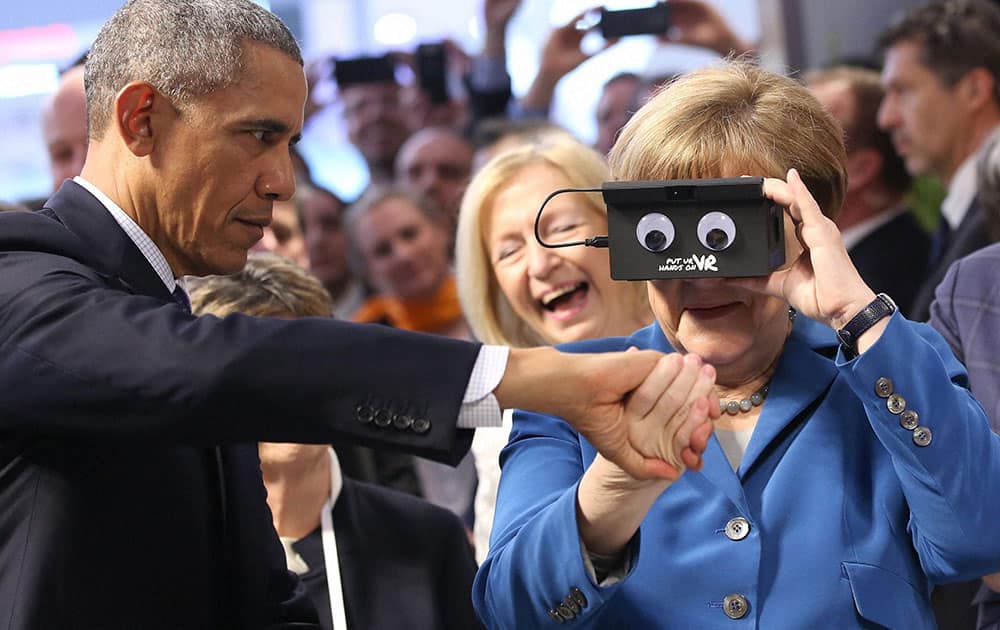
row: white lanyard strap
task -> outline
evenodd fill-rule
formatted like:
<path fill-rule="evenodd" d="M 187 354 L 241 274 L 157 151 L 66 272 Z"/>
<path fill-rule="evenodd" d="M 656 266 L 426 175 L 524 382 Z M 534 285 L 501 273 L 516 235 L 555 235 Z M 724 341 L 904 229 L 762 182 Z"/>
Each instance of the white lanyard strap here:
<path fill-rule="evenodd" d="M 324 504 L 321 516 L 321 530 L 325 569 L 327 581 L 333 630 L 347 630 L 346 614 L 343 596 L 341 576 L 336 543 L 332 519 L 332 504 L 328 501 Z"/>

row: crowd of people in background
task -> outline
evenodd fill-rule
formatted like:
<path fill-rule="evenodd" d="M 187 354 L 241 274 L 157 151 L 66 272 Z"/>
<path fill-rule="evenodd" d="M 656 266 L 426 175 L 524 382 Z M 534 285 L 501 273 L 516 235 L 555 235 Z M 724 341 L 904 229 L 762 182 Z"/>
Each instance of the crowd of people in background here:
<path fill-rule="evenodd" d="M 295 193 L 277 201 L 243 272 L 186 282 L 195 314 L 223 318 L 233 313 L 288 319 L 325 317 L 516 348 L 625 336 L 669 319 L 651 307 L 645 284 L 611 281 L 606 249 L 545 250 L 534 241 L 535 214 L 548 193 L 566 187 L 592 188 L 614 178 L 644 179 L 627 154 L 653 151 L 636 144 L 665 128 L 641 116 L 645 105 L 681 97 L 688 74 L 650 76 L 620 71 L 604 83 L 594 116 L 598 136 L 589 146 L 548 119 L 557 84 L 596 53 L 582 50 L 581 15 L 551 31 L 541 48 L 538 72 L 523 95 L 513 95 L 507 67 L 507 29 L 522 0 L 483 0 L 484 47 L 470 54 L 446 42 L 447 70 L 461 77 L 462 92 L 438 100 L 415 83 L 401 85 L 395 64 L 417 66 L 411 54 L 366 58 L 365 72 L 349 72 L 351 59 L 336 74 L 338 103 L 347 137 L 364 159 L 372 183 L 358 199 L 343 199 L 320 184 L 309 163 L 291 147 Z M 578 483 L 585 498 L 601 464 L 591 447 L 540 415 L 521 418 L 509 444 L 513 419 L 506 412 L 502 429 L 477 431 L 470 451 L 456 465 L 346 441 L 329 444 L 258 444 L 269 508 L 290 570 L 301 576 L 323 628 L 500 628 L 568 622 L 600 605 L 598 585 L 618 598 L 609 615 L 671 628 L 671 608 L 635 610 L 662 595 L 613 586 L 635 570 L 697 596 L 700 581 L 686 579 L 683 571 L 721 571 L 695 556 L 650 574 L 630 529 L 621 545 L 602 554 L 594 546 L 609 530 L 571 532 L 569 545 L 585 551 L 579 579 L 594 583 L 539 602 L 518 568 L 557 539 L 538 534 L 525 520 L 558 518 L 557 492 Z M 792 73 L 802 95 L 781 83 L 774 93 L 813 99 L 831 118 L 845 150 L 843 202 L 825 209 L 860 279 L 875 292 L 888 294 L 909 321 L 930 323 L 952 350 L 929 389 L 959 398 L 944 375 L 965 366 L 960 385 L 971 390 L 996 433 L 1000 431 L 1000 179 L 1000 3 L 989 0 L 934 0 L 900 15 L 873 45 L 872 57 Z M 1000 565 L 967 563 L 985 575 L 948 573 L 959 562 L 942 551 L 937 564 L 922 557 L 934 593 L 911 581 L 906 596 L 933 609 L 933 619 L 877 612 L 906 602 L 879 603 L 856 595 L 857 621 L 962 630 L 1000 629 Z M 88 151 L 88 98 L 83 57 L 66 69 L 40 115 L 54 191 L 80 175 Z M 744 41 L 711 4 L 696 0 L 671 0 L 672 27 L 659 40 L 708 48 L 719 56 L 718 66 L 757 69 L 756 43 Z M 607 215 L 599 198 L 582 195 L 550 203 L 546 221 L 567 223 L 584 238 L 607 233 Z M 790 167 L 804 171 L 820 149 L 802 147 L 775 155 L 785 162 L 780 173 L 730 173 L 731 168 L 759 168 L 762 163 L 728 164 L 705 176 L 759 175 L 782 178 Z M 688 518 L 699 527 L 694 487 L 686 505 L 680 487 L 674 491 L 682 506 L 648 508 L 663 519 Z M 682 554 L 688 539 L 657 540 L 655 525 L 642 553 Z M 903 482 L 904 510 L 931 513 L 941 505 L 916 497 Z M 46 199 L 4 200 L 0 211 L 31 212 L 46 207 Z M 724 614 L 736 620 L 763 603 L 726 598 Z M 422 419 L 394 413 L 373 421 L 416 431 Z M 546 493 L 537 478 L 568 461 L 566 475 Z M 640 347 L 680 349 L 683 333 Z M 889 532 L 902 547 L 918 545 L 892 521 Z M 566 449 L 531 450 L 539 440 L 570 440 Z M 778 309 L 774 325 L 808 334 Z M 859 570 L 844 577 L 856 589 L 871 576 Z M 959 522 L 952 530 L 968 537 L 992 537 L 988 530 L 965 531 Z M 327 106 L 307 96 L 305 119 Z M 775 587 L 773 598 L 809 596 Z M 615 143 L 635 115 L 626 147 Z M 312 87 L 319 78 L 306 60 L 306 77 Z M 628 168 L 608 170 L 607 154 Z M 946 418 L 936 418 L 935 436 L 945 432 Z M 490 538 L 495 512 L 504 528 Z M 726 439 L 747 439 L 736 425 Z M 615 627 L 609 616 L 592 627 Z M 556 573 L 559 562 L 537 564 Z M 534 528 L 559 528 L 555 519 Z M 731 156 L 719 146 L 719 164 Z M 773 369 L 770 355 L 758 371 Z"/>

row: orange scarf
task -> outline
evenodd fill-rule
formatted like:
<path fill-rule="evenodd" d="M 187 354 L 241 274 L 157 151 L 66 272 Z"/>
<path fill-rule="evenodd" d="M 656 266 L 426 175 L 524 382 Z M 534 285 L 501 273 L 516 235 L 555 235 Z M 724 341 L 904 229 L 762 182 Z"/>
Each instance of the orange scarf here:
<path fill-rule="evenodd" d="M 403 300 L 392 296 L 378 295 L 369 298 L 354 315 L 353 321 L 365 323 L 385 321 L 391 326 L 405 330 L 421 332 L 435 332 L 446 328 L 463 317 L 457 293 L 457 286 L 453 276 L 448 276 L 431 298 L 424 300 Z"/>

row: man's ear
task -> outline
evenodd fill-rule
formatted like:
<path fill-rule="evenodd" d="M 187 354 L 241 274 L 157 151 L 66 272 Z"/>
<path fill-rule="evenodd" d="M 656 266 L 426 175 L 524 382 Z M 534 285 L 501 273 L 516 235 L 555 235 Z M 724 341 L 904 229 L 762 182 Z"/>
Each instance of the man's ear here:
<path fill-rule="evenodd" d="M 990 71 L 983 67 L 976 67 L 966 73 L 959 81 L 959 86 L 962 91 L 961 93 L 970 109 L 977 110 L 987 105 L 993 100 L 996 87 L 996 80 Z"/>
<path fill-rule="evenodd" d="M 853 191 L 862 189 L 870 185 L 881 173 L 884 161 L 881 155 L 876 149 L 865 147 L 852 150 L 848 156 L 847 168 L 848 174 L 848 189 Z"/>
<path fill-rule="evenodd" d="M 172 109 L 164 96 L 160 93 L 148 82 L 134 81 L 125 86 L 118 94 L 114 102 L 116 127 L 119 135 L 124 143 L 135 156 L 143 157 L 151 153 L 155 142 L 154 130 L 160 131 L 160 118 Z"/>

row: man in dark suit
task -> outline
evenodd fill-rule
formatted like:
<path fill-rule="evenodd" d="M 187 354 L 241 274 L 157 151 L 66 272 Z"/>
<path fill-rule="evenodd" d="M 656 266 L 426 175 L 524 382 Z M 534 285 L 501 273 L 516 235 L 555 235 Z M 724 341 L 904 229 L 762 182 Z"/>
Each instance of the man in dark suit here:
<path fill-rule="evenodd" d="M 1000 8 L 987 0 L 939 0 L 910 11 L 884 32 L 879 41 L 885 51 L 885 63 L 881 78 L 887 92 L 879 111 L 879 125 L 891 134 L 895 146 L 912 175 L 933 175 L 940 179 L 948 191 L 941 210 L 941 222 L 932 243 L 928 274 L 914 301 L 911 318 L 922 321 L 927 319 L 935 288 L 952 262 L 988 243 L 981 210 L 975 202 L 975 159 L 987 137 L 1000 123 Z"/>
<path fill-rule="evenodd" d="M 912 182 L 903 162 L 893 148 L 888 134 L 878 128 L 875 118 L 884 93 L 877 72 L 860 67 L 840 66 L 807 74 L 806 81 L 811 92 L 838 121 L 844 129 L 849 175 L 845 200 L 836 221 L 852 261 L 867 284 L 875 290 L 890 294 L 903 314 L 909 314 L 918 290 L 925 276 L 931 240 L 902 200 Z"/>
<path fill-rule="evenodd" d="M 63 185 L 41 212 L 0 214 L 0 533 L 0 628 L 242 628 L 310 625 L 315 616 L 297 582 L 287 574 L 266 506 L 255 448 L 239 444 L 258 441 L 321 442 L 343 439 L 374 445 L 392 445 L 442 461 L 457 461 L 472 440 L 468 427 L 500 423 L 498 404 L 561 414 L 629 470 L 645 476 L 670 474 L 659 445 L 632 445 L 623 402 L 660 360 L 655 353 L 583 358 L 547 349 L 509 350 L 323 320 L 288 321 L 233 316 L 223 320 L 191 316 L 179 276 L 237 272 L 270 220 L 273 201 L 290 198 L 294 185 L 289 149 L 300 134 L 306 88 L 301 56 L 293 37 L 278 19 L 249 0 L 134 0 L 118 11 L 100 31 L 85 66 L 90 146 L 81 176 Z"/>
<path fill-rule="evenodd" d="M 889 132 L 911 175 L 936 175 L 948 190 L 942 205 L 940 224 L 933 239 L 927 276 L 919 289 L 909 316 L 918 321 L 928 320 L 936 288 L 953 262 L 989 243 L 982 211 L 976 202 L 975 161 L 990 133 L 1000 125 L 1000 7 L 986 0 L 938 0 L 908 11 L 879 37 L 886 56 L 881 78 L 887 92 L 879 110 L 879 126 Z M 938 587 L 932 597 L 937 623 L 944 630 L 975 628 L 975 610 L 969 605 L 979 581 Z"/>

